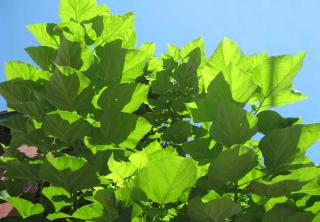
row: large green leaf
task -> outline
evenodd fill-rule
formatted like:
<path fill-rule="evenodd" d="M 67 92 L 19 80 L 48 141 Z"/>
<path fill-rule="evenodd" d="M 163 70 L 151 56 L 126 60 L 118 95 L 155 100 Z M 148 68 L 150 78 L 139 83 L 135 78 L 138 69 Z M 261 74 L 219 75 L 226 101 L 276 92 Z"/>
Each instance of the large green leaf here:
<path fill-rule="evenodd" d="M 220 185 L 226 182 L 236 182 L 243 177 L 250 171 L 258 164 L 257 157 L 254 151 L 248 151 L 246 147 L 241 149 L 239 145 L 238 147 L 227 150 L 222 152 L 217 156 L 209 167 L 208 178 L 211 183 L 219 186 Z"/>
<path fill-rule="evenodd" d="M 144 191 L 149 199 L 153 201 L 162 205 L 168 203 L 175 202 L 182 196 L 183 192 L 192 187 L 196 181 L 197 172 L 197 168 L 194 162 L 189 158 L 175 157 L 169 156 L 165 161 L 157 159 L 150 161 L 146 167 L 139 171 L 137 178 L 137 187 Z"/>
<path fill-rule="evenodd" d="M 45 70 L 50 71 L 54 69 L 54 65 L 53 63 L 55 60 L 57 52 L 55 49 L 47 46 L 39 46 L 37 47 L 29 47 L 25 49 L 26 51 L 36 64 L 40 67 Z"/>
<path fill-rule="evenodd" d="M 9 198 L 5 198 L 5 201 L 9 202 L 11 205 L 15 207 L 18 212 L 21 216 L 24 219 L 32 216 L 40 214 L 45 210 L 43 206 L 41 204 L 37 203 L 35 203 L 35 204 L 27 200 L 17 197 L 7 197 Z"/>
<path fill-rule="evenodd" d="M 108 110 L 108 112 L 119 111 L 129 113 L 131 113 L 138 109 L 142 103 L 146 101 L 146 99 L 149 89 L 148 85 L 133 83 L 130 84 L 124 83 L 122 84 L 114 84 L 109 87 L 105 90 L 104 90 L 99 98 L 98 103 L 100 107 L 104 110 Z"/>
<path fill-rule="evenodd" d="M 259 87 L 261 87 L 261 92 L 262 96 L 260 100 L 260 111 L 271 107 L 279 106 L 287 104 L 301 100 L 307 98 L 300 93 L 293 90 L 292 87 L 292 82 L 297 73 L 303 64 L 303 60 L 305 56 L 305 52 L 302 52 L 295 55 L 291 56 L 286 55 L 282 56 L 271 57 L 265 61 L 262 65 L 258 66 L 253 72 L 253 76 L 254 80 Z"/>
<path fill-rule="evenodd" d="M 228 147 L 235 144 L 243 144 L 253 136 L 257 131 L 257 124 L 258 120 L 255 116 L 241 108 L 240 106 L 232 103 L 223 101 L 219 104 L 216 115 L 214 117 L 212 126 L 210 130 L 210 134 L 219 142 L 223 144 Z"/>
<path fill-rule="evenodd" d="M 231 64 L 224 69 L 223 74 L 225 79 L 228 83 L 230 86 L 231 93 L 234 100 L 240 103 L 247 103 L 248 101 L 253 95 L 257 87 L 255 83 L 253 82 L 252 75 L 251 73 L 240 69 L 237 65 Z"/>
<path fill-rule="evenodd" d="M 216 199 L 210 201 L 205 203 L 203 203 L 200 197 L 196 197 L 192 199 L 190 203 L 187 207 L 187 214 L 191 217 L 196 221 L 203 222 L 222 222 L 241 211 L 241 208 L 239 204 L 235 203 L 231 200 L 226 198 Z"/>
<path fill-rule="evenodd" d="M 70 193 L 81 190 L 86 188 L 90 188 L 99 184 L 99 180 L 97 178 L 95 168 L 89 164 L 83 159 L 76 157 L 66 155 L 59 157 L 54 157 L 49 154 L 43 164 L 40 169 L 40 178 L 50 181 L 54 185 L 59 186 L 65 189 Z"/>
<path fill-rule="evenodd" d="M 101 128 L 95 130 L 95 134 L 98 141 L 93 141 L 94 143 L 109 144 L 117 144 L 121 146 L 130 148 L 134 148 L 139 141 L 150 131 L 151 127 L 150 123 L 143 118 L 137 116 L 133 114 L 126 113 L 112 112 L 103 113 L 101 117 Z"/>
<path fill-rule="evenodd" d="M 263 154 L 264 160 L 265 165 L 272 171 L 274 171 L 285 165 L 289 164 L 296 158 L 298 153 L 303 153 L 314 143 L 320 138 L 319 131 L 320 124 L 311 124 L 307 125 L 294 125 L 286 128 L 273 130 L 261 139 L 259 146 Z"/>
<path fill-rule="evenodd" d="M 64 111 L 58 111 L 50 113 L 46 116 L 43 123 L 42 128 L 47 134 L 51 135 L 64 142 L 71 144 L 78 140 L 82 140 L 84 136 L 88 135 L 91 130 L 90 124 L 78 115 L 76 113 Z"/>
<path fill-rule="evenodd" d="M 56 71 L 51 78 L 48 83 L 47 87 L 41 95 L 45 97 L 50 103 L 59 109 L 63 110 L 72 111 L 76 110 L 79 111 L 84 111 L 90 109 L 91 102 L 93 94 L 93 91 L 90 85 L 90 80 L 86 76 L 79 72 L 70 68 L 65 67 L 60 69 L 60 71 Z"/>
<path fill-rule="evenodd" d="M 80 0 L 82 1 L 74 0 L 61 0 L 60 5 L 59 11 L 59 15 L 62 21 L 64 22 L 75 21 L 80 23 L 81 22 L 87 21 L 97 16 L 102 15 L 107 15 L 109 14 L 109 10 L 105 6 L 101 6 L 99 7 L 96 2 L 96 0 Z"/>
<path fill-rule="evenodd" d="M 108 163 L 109 170 L 112 172 L 106 176 L 116 182 L 121 183 L 126 179 L 132 176 L 137 170 L 137 168 L 130 162 L 119 162 L 115 160 L 114 159 L 113 155 L 109 158 Z"/>

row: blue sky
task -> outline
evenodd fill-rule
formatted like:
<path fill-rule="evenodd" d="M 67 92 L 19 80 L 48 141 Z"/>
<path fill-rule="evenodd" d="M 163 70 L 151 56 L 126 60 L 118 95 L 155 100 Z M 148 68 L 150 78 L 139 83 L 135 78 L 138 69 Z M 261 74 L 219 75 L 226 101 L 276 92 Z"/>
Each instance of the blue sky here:
<path fill-rule="evenodd" d="M 157 53 L 165 52 L 168 43 L 181 47 L 188 42 L 198 37 L 202 36 L 205 40 L 207 56 L 211 54 L 218 43 L 223 37 L 228 37 L 237 42 L 245 53 L 250 54 L 266 50 L 270 55 L 285 54 L 291 54 L 303 50 L 308 52 L 304 65 L 294 82 L 294 87 L 307 95 L 310 99 L 277 109 L 283 115 L 289 117 L 304 116 L 304 123 L 320 122 L 320 31 L 319 27 L 320 15 L 319 11 L 320 5 L 320 0 L 262 0 L 258 1 L 254 0 L 151 0 L 98 0 L 99 3 L 106 3 L 114 14 L 122 14 L 132 10 L 136 15 L 136 29 L 138 36 L 138 43 L 153 41 L 157 46 Z M 30 0 L 26 1 L 18 0 L 0 0 L 1 27 L 0 44 L 0 81 L 4 81 L 4 62 L 11 60 L 19 60 L 32 63 L 23 49 L 26 47 L 38 44 L 24 27 L 29 24 L 45 22 L 59 22 L 58 11 L 59 0 Z M 308 153 L 309 157 L 316 162 L 320 162 L 320 142 L 312 147 Z M 3 100 L 0 100 L 0 110 L 4 110 L 6 106 Z"/>

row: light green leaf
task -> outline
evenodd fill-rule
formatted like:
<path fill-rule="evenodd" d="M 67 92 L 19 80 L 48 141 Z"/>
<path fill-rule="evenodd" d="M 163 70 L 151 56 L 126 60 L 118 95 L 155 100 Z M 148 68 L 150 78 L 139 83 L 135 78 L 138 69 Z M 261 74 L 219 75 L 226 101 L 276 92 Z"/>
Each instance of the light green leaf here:
<path fill-rule="evenodd" d="M 134 17 L 133 13 L 127 13 L 126 15 L 120 16 L 112 15 L 103 17 L 103 25 L 102 30 L 100 26 L 96 28 L 96 32 L 100 32 L 102 34 L 101 35 L 97 40 L 95 44 L 97 46 L 106 44 L 118 39 L 122 41 L 122 46 L 130 48 L 135 47 L 135 42 L 134 21 Z"/>
<path fill-rule="evenodd" d="M 129 158 L 130 162 L 138 169 L 140 169 L 148 165 L 148 164 L 154 153 L 158 151 L 162 151 L 162 149 L 161 145 L 157 142 L 153 142 L 151 143 L 141 151 L 133 153 Z"/>
<path fill-rule="evenodd" d="M 44 23 L 40 24 L 36 24 L 28 25 L 27 28 L 34 36 L 39 42 L 42 46 L 46 46 L 54 48 L 58 48 L 60 43 L 60 36 L 55 33 L 55 28 L 56 24 L 50 23 Z"/>
<path fill-rule="evenodd" d="M 261 87 L 262 98 L 260 101 L 260 111 L 268 108 L 282 105 L 287 104 L 301 100 L 306 98 L 305 96 L 292 90 L 292 82 L 297 73 L 303 64 L 303 60 L 306 54 L 305 52 L 302 52 L 292 56 L 285 55 L 283 56 L 271 57 L 263 62 L 264 63 L 257 67 L 253 72 L 253 76 L 254 80 L 259 87 Z"/>
<path fill-rule="evenodd" d="M 15 61 L 11 61 L 5 64 L 5 71 L 6 77 L 8 81 L 11 80 L 19 78 L 19 79 L 36 81 L 40 79 L 44 79 L 47 80 L 50 78 L 51 74 L 48 72 L 39 69 L 33 66 L 23 62 Z"/>
<path fill-rule="evenodd" d="M 194 218 L 195 221 L 204 222 L 223 222 L 228 218 L 240 212 L 241 208 L 239 204 L 235 203 L 231 200 L 226 198 L 216 199 L 210 201 L 206 203 L 202 202 L 200 197 L 195 197 L 187 207 L 187 213 L 190 217 Z"/>
<path fill-rule="evenodd" d="M 257 131 L 257 125 L 258 119 L 253 114 L 249 113 L 243 109 L 238 105 L 228 102 L 221 102 L 218 107 L 217 112 L 213 120 L 213 123 L 211 127 L 210 132 L 211 136 L 221 143 L 228 147 L 229 147 L 235 144 L 243 144 L 253 136 Z"/>
<path fill-rule="evenodd" d="M 231 40 L 227 38 L 224 38 L 219 44 L 215 51 L 212 55 L 208 60 L 205 66 L 201 68 L 199 72 L 203 80 L 203 82 L 205 90 L 207 89 L 210 83 L 217 75 L 219 73 L 227 66 L 232 63 L 235 64 L 238 62 L 241 57 L 241 52 L 239 46 Z"/>
<path fill-rule="evenodd" d="M 60 19 L 64 22 L 75 21 L 80 23 L 81 22 L 87 21 L 97 16 L 102 15 L 109 15 L 109 10 L 105 7 L 107 6 L 101 7 L 99 7 L 96 2 L 96 0 L 80 0 L 82 1 L 74 0 L 61 0 L 60 4 L 59 13 Z"/>
<path fill-rule="evenodd" d="M 213 161 L 209 168 L 208 175 L 208 179 L 212 184 L 216 184 L 217 186 L 221 185 L 226 182 L 236 182 L 243 177 L 250 171 L 258 164 L 257 156 L 254 151 L 249 151 L 245 148 L 238 147 L 226 150 L 220 153 Z"/>
<path fill-rule="evenodd" d="M 102 217 L 104 213 L 103 208 L 103 206 L 99 203 L 90 203 L 92 204 L 85 205 L 76 210 L 72 215 L 73 218 L 82 219 L 80 220 L 90 221 L 97 218 Z"/>
<path fill-rule="evenodd" d="M 14 206 L 21 216 L 24 219 L 32 216 L 40 214 L 44 211 L 44 207 L 42 205 L 38 203 L 34 204 L 31 202 L 27 200 L 17 197 L 8 197 L 4 199 L 4 200 L 8 202 L 13 206 Z"/>
<path fill-rule="evenodd" d="M 67 206 L 71 206 L 71 199 L 70 201 L 71 196 L 64 188 L 60 187 L 51 186 L 49 187 L 44 187 L 42 190 L 42 194 L 47 198 L 48 198 L 53 205 L 55 209 L 55 212 L 59 212 L 62 208 Z"/>
<path fill-rule="evenodd" d="M 243 71 L 237 66 L 233 64 L 230 64 L 224 69 L 223 74 L 226 81 L 228 82 L 234 101 L 241 103 L 247 103 L 248 101 L 253 95 L 257 87 L 255 83 L 253 81 L 252 76 L 250 72 Z"/>
<path fill-rule="evenodd" d="M 109 158 L 108 163 L 109 170 L 111 171 L 111 174 L 108 174 L 107 177 L 118 183 L 121 183 L 126 179 L 132 176 L 137 170 L 137 168 L 130 162 L 121 162 L 115 161 L 113 155 Z"/>
<path fill-rule="evenodd" d="M 148 198 L 153 201 L 162 205 L 167 203 L 176 202 L 182 195 L 184 191 L 192 187 L 196 181 L 197 175 L 197 168 L 193 161 L 189 158 L 185 158 L 177 156 L 175 157 L 169 157 L 165 161 L 157 159 L 151 162 L 149 162 L 147 166 L 138 172 L 137 179 L 137 187 L 145 192 Z"/>

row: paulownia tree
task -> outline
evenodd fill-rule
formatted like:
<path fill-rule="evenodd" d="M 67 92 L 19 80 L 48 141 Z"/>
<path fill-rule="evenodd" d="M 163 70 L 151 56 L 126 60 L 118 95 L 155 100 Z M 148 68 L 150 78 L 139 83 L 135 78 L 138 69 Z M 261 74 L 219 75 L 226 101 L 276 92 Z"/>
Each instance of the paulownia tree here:
<path fill-rule="evenodd" d="M 303 124 L 301 118 L 285 118 L 271 108 L 299 101 L 307 97 L 292 88 L 292 81 L 303 64 L 304 52 L 291 55 L 269 56 L 265 53 L 245 56 L 235 42 L 224 38 L 210 57 L 205 56 L 203 38 L 193 40 L 181 49 L 169 44 L 167 53 L 155 56 L 155 44 L 146 42 L 137 48 L 133 14 L 112 15 L 105 5 L 97 5 L 96 0 L 62 0 L 59 12 L 61 24 L 45 23 L 31 25 L 27 27 L 41 45 L 25 49 L 36 65 L 15 61 L 8 62 L 5 67 L 7 81 L 0 84 L 0 93 L 6 99 L 9 111 L 16 111 L 1 124 L 11 129 L 12 138 L 1 159 L 1 165 L 5 171 L 0 184 L 2 201 L 10 204 L 18 211 L 18 216 L 6 217 L 3 221 L 72 221 L 135 222 L 142 221 L 257 222 L 319 222 L 320 202 L 320 168 L 305 155 L 308 148 L 320 138 L 320 124 Z M 34 192 L 26 192 L 26 186 L 34 186 Z M 257 134 L 262 135 L 262 140 L 257 140 Z"/>

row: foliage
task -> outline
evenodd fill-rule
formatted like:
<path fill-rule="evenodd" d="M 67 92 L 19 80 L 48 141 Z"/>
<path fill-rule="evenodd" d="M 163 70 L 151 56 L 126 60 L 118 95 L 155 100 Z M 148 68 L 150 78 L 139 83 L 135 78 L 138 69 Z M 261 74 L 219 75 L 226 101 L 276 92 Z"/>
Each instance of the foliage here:
<path fill-rule="evenodd" d="M 11 129 L 12 138 L 1 159 L 1 164 L 5 170 L 4 178 L 1 182 L 1 198 L 16 208 L 20 216 L 7 218 L 3 221 L 55 221 L 158 221 L 241 222 L 320 221 L 315 216 L 320 213 L 320 168 L 310 161 L 305 154 L 308 148 L 320 138 L 320 124 L 302 124 L 300 118 L 286 118 L 270 109 L 305 99 L 304 95 L 292 88 L 292 81 L 303 64 L 304 52 L 293 55 L 268 56 L 265 52 L 246 56 L 232 40 L 224 38 L 210 57 L 205 56 L 203 38 L 196 39 L 180 49 L 169 44 L 167 53 L 155 57 L 155 44 L 146 42 L 137 48 L 133 13 L 120 16 L 111 14 L 105 5 L 100 6 L 93 0 L 62 0 L 59 13 L 61 24 L 46 23 L 30 25 L 28 28 L 41 45 L 25 49 L 37 66 L 18 61 L 7 62 L 5 70 L 7 81 L 0 84 L 0 93 L 6 99 L 9 109 L 18 112 L 1 123 Z M 23 145 L 25 149 L 37 148 L 37 154 L 29 157 L 18 148 Z M 24 187 L 28 184 L 36 185 L 36 190 L 33 194 L 24 192 Z"/>

